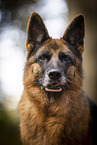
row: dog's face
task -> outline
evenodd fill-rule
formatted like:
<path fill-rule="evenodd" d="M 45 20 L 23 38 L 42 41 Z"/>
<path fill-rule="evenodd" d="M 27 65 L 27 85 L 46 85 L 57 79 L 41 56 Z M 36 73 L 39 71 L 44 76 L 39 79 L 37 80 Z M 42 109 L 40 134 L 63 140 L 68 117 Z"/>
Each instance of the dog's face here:
<path fill-rule="evenodd" d="M 27 60 L 25 70 L 24 81 L 24 85 L 30 89 L 37 86 L 41 89 L 47 92 L 60 92 L 68 90 L 73 89 L 81 88 L 82 81 L 82 56 L 83 48 L 84 28 L 84 20 L 82 15 L 79 16 L 74 19 L 70 24 L 64 34 L 63 38 L 59 39 L 52 39 L 50 38 L 43 22 L 41 18 L 37 13 L 33 13 L 29 21 L 28 28 L 27 49 Z"/>
<path fill-rule="evenodd" d="M 59 92 L 63 90 L 68 84 L 72 82 L 75 76 L 76 59 L 76 57 L 73 53 L 67 46 L 63 40 L 47 40 L 45 44 L 38 49 L 35 55 L 35 58 L 34 58 L 36 62 L 38 67 L 37 72 L 35 72 L 37 75 L 35 79 L 38 83 L 38 85 L 40 85 L 42 89 L 45 89 L 45 91 L 55 92 Z M 33 77 L 34 69 L 35 68 L 31 68 L 33 69 L 32 77 Z M 35 64 L 34 64 L 35 66 L 37 65 Z M 32 60 L 31 61 L 32 63 Z"/>

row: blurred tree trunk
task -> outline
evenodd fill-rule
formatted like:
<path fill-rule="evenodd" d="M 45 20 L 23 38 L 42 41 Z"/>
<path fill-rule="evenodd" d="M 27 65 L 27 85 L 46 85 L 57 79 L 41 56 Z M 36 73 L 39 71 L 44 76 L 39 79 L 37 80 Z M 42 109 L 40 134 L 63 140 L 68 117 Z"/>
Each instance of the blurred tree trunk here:
<path fill-rule="evenodd" d="M 87 93 L 91 99 L 97 103 L 97 62 L 97 53 L 96 49 L 97 45 L 97 0 L 67 0 L 67 2 L 69 9 L 69 18 L 70 20 L 75 17 L 75 16 L 79 14 L 83 14 L 85 18 L 86 29 L 85 32 L 85 42 L 84 49 L 85 47 L 84 56 L 84 87 Z"/>

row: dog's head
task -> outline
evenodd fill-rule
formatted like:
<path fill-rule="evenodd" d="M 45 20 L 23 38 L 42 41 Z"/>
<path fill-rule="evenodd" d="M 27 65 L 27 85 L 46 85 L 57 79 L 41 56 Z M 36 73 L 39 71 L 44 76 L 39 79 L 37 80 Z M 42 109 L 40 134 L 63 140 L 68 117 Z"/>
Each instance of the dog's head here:
<path fill-rule="evenodd" d="M 83 48 L 84 28 L 84 19 L 82 15 L 80 15 L 73 19 L 71 23 L 69 25 L 64 34 L 63 38 L 59 39 L 53 39 L 49 37 L 47 30 L 41 18 L 38 14 L 34 12 L 31 16 L 28 24 L 27 35 L 27 40 L 26 44 L 27 48 L 27 60 L 25 70 L 24 81 L 24 85 L 25 85 L 29 88 L 37 86 L 41 89 L 42 89 L 48 92 L 60 92 L 64 91 L 69 90 L 69 91 L 75 89 L 75 92 L 78 88 L 80 90 L 82 86 L 82 56 Z"/>

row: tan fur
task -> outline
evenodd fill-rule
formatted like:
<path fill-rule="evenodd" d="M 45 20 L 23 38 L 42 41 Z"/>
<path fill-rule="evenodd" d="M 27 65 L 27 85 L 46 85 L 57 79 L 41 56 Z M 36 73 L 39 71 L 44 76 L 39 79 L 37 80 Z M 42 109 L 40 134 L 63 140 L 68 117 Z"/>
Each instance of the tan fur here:
<path fill-rule="evenodd" d="M 18 107 L 20 116 L 20 122 L 21 134 L 22 140 L 24 145 L 93 145 L 92 141 L 91 128 L 90 114 L 89 105 L 85 94 L 82 89 L 83 81 L 82 68 L 81 61 L 73 53 L 69 48 L 66 41 L 62 39 L 58 40 L 49 38 L 41 45 L 40 46 L 37 50 L 34 55 L 32 53 L 32 55 L 27 61 L 25 65 L 24 80 L 24 91 L 20 102 Z M 54 92 L 49 93 L 47 92 L 38 85 L 36 80 L 40 79 L 39 78 L 42 67 L 39 63 L 35 62 L 35 57 L 37 57 L 42 51 L 47 50 L 49 50 L 53 55 L 53 64 L 54 68 L 56 66 L 56 62 L 58 59 L 58 55 L 60 51 L 65 52 L 63 53 L 68 53 L 76 60 L 76 64 L 69 67 L 66 74 L 68 76 L 67 78 L 70 83 L 67 89 L 59 93 L 52 93 Z M 34 43 L 28 43 L 29 39 L 27 39 L 27 46 L 28 50 L 27 53 L 27 57 L 28 57 L 31 50 L 32 48 L 33 50 Z M 82 46 L 78 47 L 79 49 L 82 54 L 83 48 Z"/>
<path fill-rule="evenodd" d="M 73 83 L 72 90 L 68 90 L 63 92 L 59 98 L 60 99 L 54 100 L 53 93 L 51 95 L 49 99 L 49 101 L 47 95 L 40 87 L 36 86 L 36 84 L 32 83 L 37 77 L 36 73 L 37 74 L 41 68 L 40 68 L 38 64 L 34 63 L 33 63 L 29 65 L 30 61 L 31 60 L 29 60 L 27 71 L 25 72 L 24 81 L 24 92 L 22 98 L 22 99 L 19 105 L 19 109 L 21 121 L 21 134 L 24 144 L 25 145 L 60 145 L 60 138 L 64 139 L 66 141 L 61 143 L 64 144 L 68 145 L 68 141 L 71 145 L 77 145 L 80 141 L 79 145 L 86 145 L 87 142 L 89 142 L 88 145 L 92 145 L 91 142 L 91 138 L 88 133 L 89 128 L 88 124 L 89 116 L 89 109 L 88 105 L 87 100 L 84 95 L 83 92 L 79 91 L 81 89 L 82 85 L 82 80 L 77 72 L 79 62 L 77 62 L 77 67 L 69 68 L 68 73 L 71 78 L 72 78 L 75 69 L 76 74 L 74 75 L 77 75 L 76 80 L 73 80 Z M 31 69 L 33 66 L 33 78 L 31 75 Z"/>

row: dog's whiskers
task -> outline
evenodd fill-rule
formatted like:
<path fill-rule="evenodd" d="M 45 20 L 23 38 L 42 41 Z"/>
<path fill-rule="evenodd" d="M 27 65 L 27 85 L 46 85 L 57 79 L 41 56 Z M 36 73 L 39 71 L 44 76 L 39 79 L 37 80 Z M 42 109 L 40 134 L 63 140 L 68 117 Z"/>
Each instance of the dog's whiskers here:
<path fill-rule="evenodd" d="M 69 83 L 73 83 L 72 82 L 71 80 L 67 78 L 67 82 Z"/>

